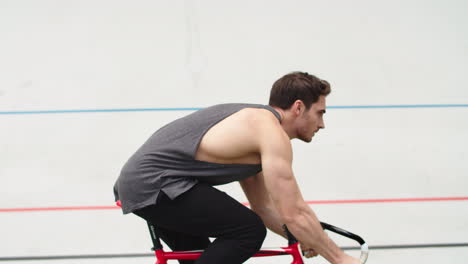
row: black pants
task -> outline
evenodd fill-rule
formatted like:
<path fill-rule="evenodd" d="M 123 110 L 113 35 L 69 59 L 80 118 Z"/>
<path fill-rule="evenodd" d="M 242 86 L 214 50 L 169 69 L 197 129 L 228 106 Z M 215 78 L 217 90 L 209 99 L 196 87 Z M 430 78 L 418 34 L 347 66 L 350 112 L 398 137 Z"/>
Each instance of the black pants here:
<path fill-rule="evenodd" d="M 266 228 L 259 216 L 252 211 L 229 196 L 213 187 L 205 184 L 197 184 L 192 189 L 173 200 L 169 199 L 163 192 L 159 195 L 157 204 L 139 210 L 134 213 L 154 225 L 159 236 L 173 250 L 186 250 L 205 249 L 205 251 L 197 261 L 178 261 L 182 264 L 190 264 L 194 263 L 201 264 L 238 264 L 244 262 L 259 250 L 266 236 Z M 211 244 L 208 237 L 216 238 Z"/>

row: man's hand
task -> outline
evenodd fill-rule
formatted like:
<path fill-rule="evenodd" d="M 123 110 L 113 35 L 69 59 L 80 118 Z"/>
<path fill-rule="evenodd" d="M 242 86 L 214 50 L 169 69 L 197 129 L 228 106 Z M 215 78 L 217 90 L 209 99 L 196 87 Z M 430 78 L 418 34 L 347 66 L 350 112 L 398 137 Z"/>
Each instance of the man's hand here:
<path fill-rule="evenodd" d="M 311 248 L 304 246 L 301 244 L 301 248 L 303 256 L 307 258 L 309 258 L 314 257 L 319 255 Z"/>
<path fill-rule="evenodd" d="M 340 264 L 361 264 L 360 260 L 358 259 L 345 254 L 345 256 L 337 263 Z"/>
<path fill-rule="evenodd" d="M 305 246 L 304 247 L 301 243 L 301 249 L 304 257 L 306 258 L 310 258 L 318 256 L 318 254 L 312 248 Z M 361 264 L 361 263 L 358 259 L 345 254 L 338 264 Z"/>

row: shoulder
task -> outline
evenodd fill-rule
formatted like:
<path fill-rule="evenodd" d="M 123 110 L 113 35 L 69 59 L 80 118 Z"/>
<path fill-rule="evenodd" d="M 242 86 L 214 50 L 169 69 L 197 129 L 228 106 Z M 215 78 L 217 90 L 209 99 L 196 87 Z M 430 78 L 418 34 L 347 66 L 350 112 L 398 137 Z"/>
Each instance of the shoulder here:
<path fill-rule="evenodd" d="M 281 126 L 279 120 L 272 111 L 269 110 L 265 108 L 246 108 L 242 110 L 240 110 L 244 113 L 246 120 L 253 123 L 251 124 L 268 124 Z"/>
<path fill-rule="evenodd" d="M 283 145 L 290 145 L 290 140 L 286 133 L 283 129 L 279 120 L 277 116 L 268 109 L 260 108 L 248 108 L 243 110 L 246 120 L 247 125 L 249 129 L 254 135 L 259 146 L 267 144 L 272 144 L 272 142 Z"/>
<path fill-rule="evenodd" d="M 262 134 L 268 131 L 276 130 L 279 132 L 283 131 L 279 121 L 277 117 L 270 111 L 266 109 L 262 108 L 246 108 L 241 110 L 239 114 L 241 115 L 243 119 L 249 130 L 257 134 Z"/>

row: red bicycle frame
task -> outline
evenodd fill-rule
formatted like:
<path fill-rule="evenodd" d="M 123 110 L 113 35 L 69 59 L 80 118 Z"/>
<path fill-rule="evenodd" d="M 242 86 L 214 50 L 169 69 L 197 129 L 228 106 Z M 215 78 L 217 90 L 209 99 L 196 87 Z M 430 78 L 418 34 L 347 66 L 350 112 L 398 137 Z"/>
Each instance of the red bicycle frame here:
<path fill-rule="evenodd" d="M 157 249 L 159 250 L 155 250 L 155 255 L 157 259 L 156 264 L 167 264 L 167 260 L 195 260 L 199 258 L 203 251 L 179 251 L 167 252 L 162 249 Z M 276 250 L 261 250 L 252 257 L 265 257 L 285 255 L 291 255 L 293 258 L 292 264 L 304 264 L 299 249 L 299 243 L 298 243 Z"/>
<path fill-rule="evenodd" d="M 195 260 L 199 258 L 203 252 L 203 250 L 189 251 L 169 251 L 171 252 L 164 251 L 163 247 L 154 231 L 154 228 L 149 222 L 148 225 L 153 243 L 155 247 L 153 249 L 155 252 L 156 260 L 156 264 L 167 264 L 167 260 Z M 291 255 L 293 259 L 291 264 L 304 264 L 299 248 L 299 243 L 291 238 L 289 241 L 290 245 L 287 247 L 282 247 L 276 250 L 274 249 L 262 249 L 252 257 L 263 257 L 278 256 Z"/>

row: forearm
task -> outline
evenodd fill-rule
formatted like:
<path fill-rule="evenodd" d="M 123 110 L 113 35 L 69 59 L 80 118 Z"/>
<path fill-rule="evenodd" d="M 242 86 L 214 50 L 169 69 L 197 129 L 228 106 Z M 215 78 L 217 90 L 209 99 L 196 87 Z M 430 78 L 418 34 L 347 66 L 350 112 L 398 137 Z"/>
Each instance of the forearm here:
<path fill-rule="evenodd" d="M 312 248 L 317 253 L 326 259 L 331 263 L 340 263 L 346 256 L 342 250 L 333 242 L 323 230 L 319 221 L 315 214 L 304 201 L 304 204 L 297 214 L 292 215 L 284 220 L 290 231 L 302 244 L 309 248 Z"/>
<path fill-rule="evenodd" d="M 323 230 L 314 212 L 307 206 L 302 214 L 295 217 L 291 217 L 289 221 L 284 221 L 272 204 L 259 208 L 252 208 L 261 218 L 268 229 L 281 236 L 286 238 L 283 228 L 283 224 L 287 224 L 288 228 L 301 243 L 306 247 L 315 249 L 313 250 L 332 263 L 339 263 L 340 259 L 344 257 L 343 251 L 329 238 Z"/>
<path fill-rule="evenodd" d="M 254 207 L 253 209 L 260 217 L 264 223 L 267 228 L 273 232 L 285 238 L 286 238 L 286 236 L 282 228 L 283 224 L 282 220 L 279 214 L 272 204 L 271 206 L 265 206 L 261 208 L 255 209 Z"/>
<path fill-rule="evenodd" d="M 299 241 L 304 248 L 310 248 L 323 257 L 332 263 L 340 263 L 346 256 L 342 250 L 333 242 L 323 230 L 317 217 L 308 204 L 304 201 L 294 177 L 290 174 L 285 173 L 275 175 L 275 173 L 281 172 L 281 168 L 276 168 L 270 175 L 275 177 L 276 181 L 267 181 L 267 186 L 269 187 L 271 199 L 277 210 L 282 223 L 286 224 L 289 230 Z"/>

